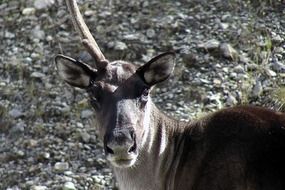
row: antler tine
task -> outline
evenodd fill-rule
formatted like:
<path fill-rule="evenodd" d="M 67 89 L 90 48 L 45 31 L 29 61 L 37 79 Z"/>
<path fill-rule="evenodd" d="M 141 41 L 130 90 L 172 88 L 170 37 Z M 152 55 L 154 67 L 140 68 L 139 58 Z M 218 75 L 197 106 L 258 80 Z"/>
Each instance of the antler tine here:
<path fill-rule="evenodd" d="M 106 67 L 108 63 L 95 40 L 87 26 L 81 14 L 77 4 L 76 0 L 66 0 L 66 3 L 69 11 L 71 15 L 73 24 L 75 28 L 79 34 L 81 38 L 82 43 L 90 54 L 96 61 L 96 65 L 98 69 L 101 69 Z"/>

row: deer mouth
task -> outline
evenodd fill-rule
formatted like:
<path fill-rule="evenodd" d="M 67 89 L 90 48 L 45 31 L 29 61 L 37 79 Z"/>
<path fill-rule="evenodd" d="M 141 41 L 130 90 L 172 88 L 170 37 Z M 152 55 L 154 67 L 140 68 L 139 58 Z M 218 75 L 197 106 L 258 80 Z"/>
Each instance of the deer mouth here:
<path fill-rule="evenodd" d="M 137 156 L 135 155 L 128 155 L 128 157 L 115 158 L 107 157 L 107 160 L 111 161 L 110 162 L 114 167 L 123 168 L 131 167 L 136 162 L 137 158 Z"/>

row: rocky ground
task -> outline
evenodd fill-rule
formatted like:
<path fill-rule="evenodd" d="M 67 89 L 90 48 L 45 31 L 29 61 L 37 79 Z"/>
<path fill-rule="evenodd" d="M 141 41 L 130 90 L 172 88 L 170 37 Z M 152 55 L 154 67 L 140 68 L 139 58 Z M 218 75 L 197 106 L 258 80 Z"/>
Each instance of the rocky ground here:
<path fill-rule="evenodd" d="M 176 1 L 166 0 L 96 0 L 80 0 L 79 4 L 87 22 L 94 33 L 103 51 L 110 60 L 123 59 L 142 64 L 158 53 L 171 50 L 177 52 L 177 66 L 171 80 L 157 87 L 153 93 L 153 100 L 169 114 L 181 119 L 188 120 L 222 107 L 248 103 L 266 105 L 276 109 L 282 109 L 285 99 L 285 2 L 265 0 L 242 1 L 236 0 L 215 0 L 211 1 L 187 0 Z M 30 189 L 34 190 L 57 189 L 71 190 L 76 189 L 115 189 L 116 184 L 111 170 L 106 164 L 102 150 L 102 145 L 97 139 L 95 130 L 92 126 L 92 109 L 88 106 L 86 96 L 83 91 L 69 87 L 59 78 L 54 67 L 53 59 L 56 54 L 62 53 L 88 61 L 89 57 L 79 42 L 78 36 L 73 29 L 63 0 L 0 0 L 0 7 L 0 166 L 0 189 L 9 190 Z"/>

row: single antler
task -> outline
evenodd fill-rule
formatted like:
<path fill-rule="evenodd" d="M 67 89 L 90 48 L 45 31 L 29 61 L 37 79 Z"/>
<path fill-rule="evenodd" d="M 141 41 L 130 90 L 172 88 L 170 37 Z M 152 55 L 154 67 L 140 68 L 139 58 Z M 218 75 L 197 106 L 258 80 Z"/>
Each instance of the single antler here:
<path fill-rule="evenodd" d="M 93 58 L 95 59 L 96 63 L 97 69 L 102 69 L 106 67 L 108 63 L 95 40 L 87 26 L 79 10 L 76 0 L 66 0 L 66 3 L 72 19 L 73 24 L 75 28 L 79 34 L 81 38 L 82 43 Z"/>

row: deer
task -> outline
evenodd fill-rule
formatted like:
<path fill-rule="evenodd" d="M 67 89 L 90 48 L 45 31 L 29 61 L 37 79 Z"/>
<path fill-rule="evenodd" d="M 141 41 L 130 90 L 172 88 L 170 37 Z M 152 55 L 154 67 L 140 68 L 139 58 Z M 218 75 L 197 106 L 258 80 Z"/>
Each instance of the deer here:
<path fill-rule="evenodd" d="M 96 67 L 62 54 L 58 54 L 55 58 L 55 63 L 59 76 L 69 85 L 83 89 L 87 92 L 91 105 L 94 109 L 95 119 L 94 125 L 97 129 L 98 136 L 102 142 L 106 158 L 113 170 L 120 190 L 256 190 L 285 190 L 285 113 L 276 111 L 266 108 L 249 105 L 243 105 L 222 109 L 188 122 L 169 117 L 153 103 L 150 94 L 155 85 L 168 79 L 175 67 L 175 52 L 162 53 L 141 66 L 122 60 L 110 61 L 106 59 L 88 28 L 78 7 L 76 0 L 66 0 L 66 4 L 70 13 L 74 27 L 77 31 L 86 50 L 94 60 Z"/>

